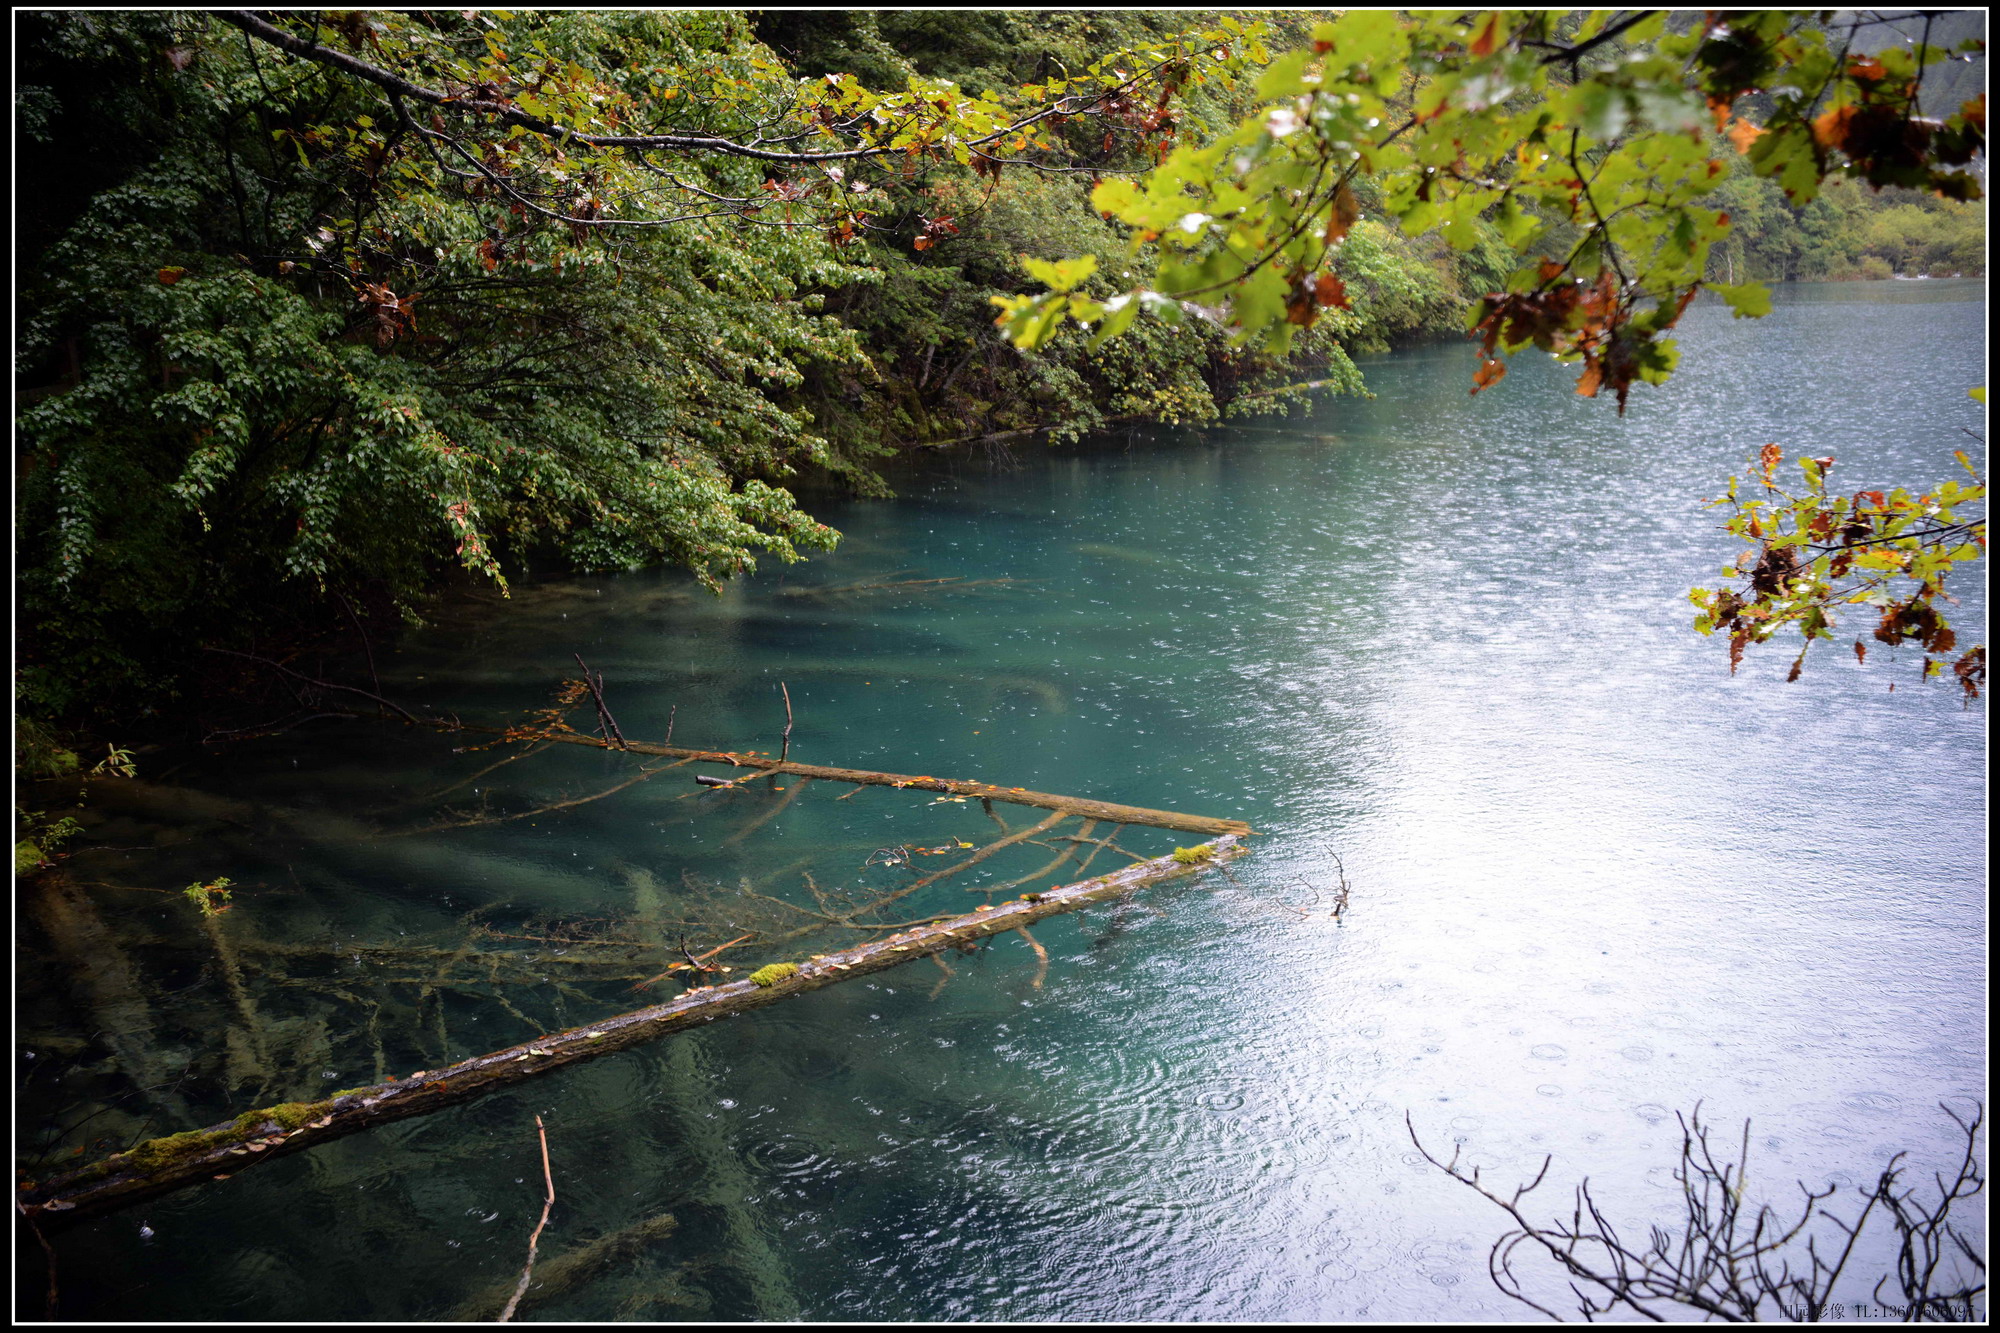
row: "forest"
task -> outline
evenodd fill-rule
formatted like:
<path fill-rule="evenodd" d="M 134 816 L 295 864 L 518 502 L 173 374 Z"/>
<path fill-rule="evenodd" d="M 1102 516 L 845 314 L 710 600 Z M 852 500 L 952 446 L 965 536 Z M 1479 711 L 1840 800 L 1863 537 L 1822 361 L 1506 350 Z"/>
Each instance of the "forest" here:
<path fill-rule="evenodd" d="M 1560 241 L 1559 201 L 1488 193 L 1443 229 L 1391 198 L 1388 163 L 1343 194 L 1337 299 L 1278 346 L 1248 343 L 1215 319 L 1143 320 L 1115 339 L 1059 333 L 1025 356 L 990 314 L 1038 268 L 1119 250 L 1130 231 L 1090 199 L 1093 183 L 1134 175 L 1220 136 L 1319 44 L 1304 13 L 1248 30 L 1227 15 L 1132 11 L 1101 14 L 598 13 L 422 18 L 383 12 L 305 21 L 306 34 L 221 15 L 76 11 L 21 14 L 17 61 L 20 198 L 17 381 L 18 708 L 37 726 L 133 726 L 196 687 L 202 647 L 243 646 L 252 635 L 411 621 L 454 568 L 503 588 L 511 575 L 679 564 L 706 582 L 831 547 L 837 536 L 799 506 L 798 486 L 886 495 L 878 464 L 898 451 L 979 440 L 1075 439 L 1110 422 L 1198 423 L 1285 410 L 1306 396 L 1364 392 L 1353 356 L 1462 333 L 1481 296 L 1502 286 L 1540 214 Z M 1707 144 L 1727 169 L 1702 200 L 1731 219 L 1696 274 L 1715 283 L 1980 272 L 1982 206 L 1875 162 L 1804 191 L 1782 162 L 1730 150 L 1719 122 Z M 274 44 L 310 40 L 348 59 L 506 91 L 502 103 L 557 117 L 603 106 L 691 134 L 796 143 L 836 114 L 912 115 L 906 128 L 841 166 L 693 147 L 670 171 L 633 150 L 563 161 L 519 125 L 471 139 L 352 72 Z M 1089 114 L 1047 116 L 995 154 L 946 144 L 1088 83 Z M 1923 52 L 1932 86 L 1955 71 L 1962 18 L 1946 17 Z M 474 158 L 521 160 L 525 197 Z M 1848 33 L 1858 43 L 1908 41 L 1903 25 Z M 1776 112 L 1767 94 L 1749 94 L 1739 128 Z"/>

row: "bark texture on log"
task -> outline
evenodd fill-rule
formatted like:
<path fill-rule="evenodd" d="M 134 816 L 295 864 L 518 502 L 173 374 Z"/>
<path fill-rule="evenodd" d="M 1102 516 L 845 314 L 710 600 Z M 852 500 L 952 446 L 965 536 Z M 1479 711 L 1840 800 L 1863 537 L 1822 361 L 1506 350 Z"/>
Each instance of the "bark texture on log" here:
<path fill-rule="evenodd" d="M 47 1232 L 390 1122 L 443 1109 L 563 1068 L 777 1002 L 789 996 L 869 974 L 1194 873 L 1248 851 L 1233 832 L 1206 844 L 1076 883 L 917 926 L 864 945 L 760 969 L 749 978 L 687 992 L 673 1001 L 616 1016 L 384 1084 L 341 1092 L 322 1101 L 285 1103 L 248 1112 L 232 1121 L 147 1142 L 83 1168 L 24 1186 L 17 1196 L 24 1212 Z M 801 776 L 842 773 L 846 770 L 816 770 Z"/>

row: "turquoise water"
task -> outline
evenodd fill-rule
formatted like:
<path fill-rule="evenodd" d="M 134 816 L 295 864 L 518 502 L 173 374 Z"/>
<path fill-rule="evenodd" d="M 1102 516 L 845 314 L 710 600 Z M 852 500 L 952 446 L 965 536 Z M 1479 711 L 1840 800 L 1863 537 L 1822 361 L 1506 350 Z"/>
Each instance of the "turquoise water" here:
<path fill-rule="evenodd" d="M 824 991 L 448 1112 L 348 1140 L 77 1229 L 59 1241 L 65 1314 L 110 1319 L 437 1319 L 510 1289 L 542 1201 L 533 1116 L 547 1120 L 557 1196 L 542 1263 L 613 1236 L 523 1309 L 524 1318 L 1028 1320 L 1533 1317 L 1492 1289 L 1484 1266 L 1505 1217 L 1417 1157 L 1403 1122 L 1511 1184 L 1552 1156 L 1546 1215 L 1584 1174 L 1633 1230 L 1668 1217 L 1679 1108 L 1730 1130 L 1752 1118 L 1752 1185 L 1789 1207 L 1797 1180 L 1862 1182 L 1899 1148 L 1942 1165 L 1955 1133 L 1936 1103 L 1980 1096 L 1984 1085 L 1984 708 L 1917 681 L 1918 660 L 1823 646 L 1795 685 L 1777 645 L 1729 676 L 1725 645 L 1693 635 L 1685 592 L 1735 553 L 1701 504 L 1762 444 L 1837 457 L 1843 486 L 1938 479 L 1983 417 L 1963 392 L 1984 376 L 1984 285 L 1936 282 L 1792 288 L 1761 322 L 1693 308 L 1675 383 L 1635 393 L 1627 416 L 1568 394 L 1566 369 L 1525 357 L 1499 387 L 1471 399 L 1469 347 L 1403 352 L 1365 367 L 1375 400 L 1328 402 L 1309 418 L 928 461 L 898 480 L 899 500 L 816 506 L 846 537 L 836 555 L 741 581 L 715 601 L 675 574 L 530 583 L 507 606 L 465 599 L 378 662 L 385 693 L 489 720 L 541 708 L 581 652 L 631 737 L 776 752 L 792 697 L 794 759 L 963 778 L 1249 820 L 1265 836 L 1230 881 L 1174 887 L 1035 931 L 1051 957 L 1045 982 L 1026 940 Z M 673 942 L 779 932 L 820 888 L 880 898 L 911 879 L 871 853 L 996 836 L 981 808 L 891 789 L 701 792 L 681 768 L 562 811 L 637 774 L 632 759 L 564 748 L 475 775 L 507 753 L 372 724 L 318 721 L 95 797 L 102 850 L 71 862 L 100 923 L 28 914 L 71 943 L 118 936 L 125 967 L 23 1007 L 25 1140 L 91 1115 L 50 1150 L 204 1124 L 266 1101 L 368 1083 L 634 1006 L 628 980 L 666 967 Z M 253 1016 L 172 889 L 226 873 L 237 885 L 226 927 Z M 885 908 L 915 916 L 981 902 L 953 879 Z M 1024 847 L 979 867 L 988 884 L 1028 875 L 1057 849 Z M 640 957 L 589 972 L 590 937 L 642 940 Z M 1964 642 L 1984 638 L 1984 591 L 1968 581 L 1956 613 Z M 1133 829 L 1120 841 L 1146 855 L 1192 838 Z M 1338 923 L 1324 910 L 1343 871 L 1352 905 Z"/>

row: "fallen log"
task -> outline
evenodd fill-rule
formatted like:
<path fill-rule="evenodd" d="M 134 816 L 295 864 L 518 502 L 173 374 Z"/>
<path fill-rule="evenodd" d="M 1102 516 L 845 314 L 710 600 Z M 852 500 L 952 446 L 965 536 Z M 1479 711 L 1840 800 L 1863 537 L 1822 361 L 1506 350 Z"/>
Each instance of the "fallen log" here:
<path fill-rule="evenodd" d="M 230 1121 L 146 1142 L 82 1168 L 40 1182 L 22 1182 L 17 1196 L 22 1213 L 46 1231 L 102 1216 L 150 1199 L 391 1122 L 433 1112 L 577 1064 L 777 1002 L 792 995 L 870 974 L 1188 875 L 1247 852 L 1239 836 L 1232 835 L 1069 885 L 911 927 L 876 941 L 805 960 L 767 965 L 745 979 L 689 991 L 673 1001 L 594 1022 L 450 1065 L 369 1087 L 347 1089 L 317 1102 L 291 1102 L 252 1110 Z"/>
<path fill-rule="evenodd" d="M 751 753 L 704 750 L 626 741 L 611 722 L 606 737 L 592 737 L 569 729 L 562 723 L 541 727 L 504 727 L 467 723 L 454 716 L 421 718 L 385 699 L 379 701 L 410 722 L 446 732 L 467 731 L 503 736 L 509 739 L 568 744 L 749 768 L 773 775 L 786 774 L 846 783 L 933 791 L 953 796 L 1003 802 L 1060 811 L 1088 819 L 1156 827 L 1207 835 L 1248 834 L 1254 831 L 1244 822 L 1151 809 L 971 781 L 792 763 L 787 761 L 790 726 L 789 692 L 785 750 L 777 760 Z M 231 652 L 235 656 L 264 663 L 310 684 L 376 697 L 358 689 L 315 680 L 267 659 Z M 584 687 L 596 702 L 602 720 L 610 718 L 602 700 L 601 677 L 593 679 L 586 667 Z M 726 785 L 697 774 L 695 781 L 704 785 Z"/>
<path fill-rule="evenodd" d="M 1088 819 L 1156 827 L 1213 836 L 1254 832 L 1242 821 L 1185 814 L 1000 786 L 982 782 L 831 767 L 782 761 L 751 753 L 700 750 L 631 740 L 620 746 L 581 733 L 556 731 L 519 732 L 515 729 L 433 719 L 426 724 L 444 731 L 462 730 L 644 754 L 855 784 L 912 789 L 1060 811 Z M 697 775 L 696 782 L 721 786 Z"/>

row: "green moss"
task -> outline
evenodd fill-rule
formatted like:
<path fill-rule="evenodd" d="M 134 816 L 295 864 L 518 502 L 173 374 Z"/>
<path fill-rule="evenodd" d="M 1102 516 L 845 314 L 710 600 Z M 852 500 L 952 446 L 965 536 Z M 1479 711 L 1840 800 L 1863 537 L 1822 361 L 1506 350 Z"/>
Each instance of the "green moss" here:
<path fill-rule="evenodd" d="M 246 1112 L 224 1126 L 183 1132 L 141 1143 L 120 1157 L 133 1168 L 149 1174 L 170 1168 L 185 1159 L 221 1147 L 259 1136 L 269 1124 L 287 1131 L 297 1130 L 331 1111 L 333 1103 L 329 1100 L 315 1103 L 288 1102 Z"/>
<path fill-rule="evenodd" d="M 126 1156 L 135 1168 L 149 1174 L 163 1170 L 186 1158 L 207 1151 L 236 1137 L 235 1126 L 218 1129 L 192 1130 L 144 1142 L 133 1148 Z"/>
<path fill-rule="evenodd" d="M 296 1130 L 332 1111 L 332 1105 L 328 1102 L 287 1102 L 247 1113 L 235 1122 L 247 1131 L 265 1122 L 273 1122 L 286 1130 Z"/>
<path fill-rule="evenodd" d="M 799 969 L 797 964 L 788 962 L 768 965 L 752 973 L 749 979 L 760 987 L 769 988 L 797 973 Z"/>
<path fill-rule="evenodd" d="M 1212 860 L 1214 853 L 1213 847 L 1207 843 L 1188 848 L 1176 848 L 1172 853 L 1172 860 L 1184 865 L 1198 864 Z"/>
<path fill-rule="evenodd" d="M 42 852 L 33 840 L 24 840 L 16 843 L 16 877 L 28 875 L 38 869 L 42 862 Z"/>

